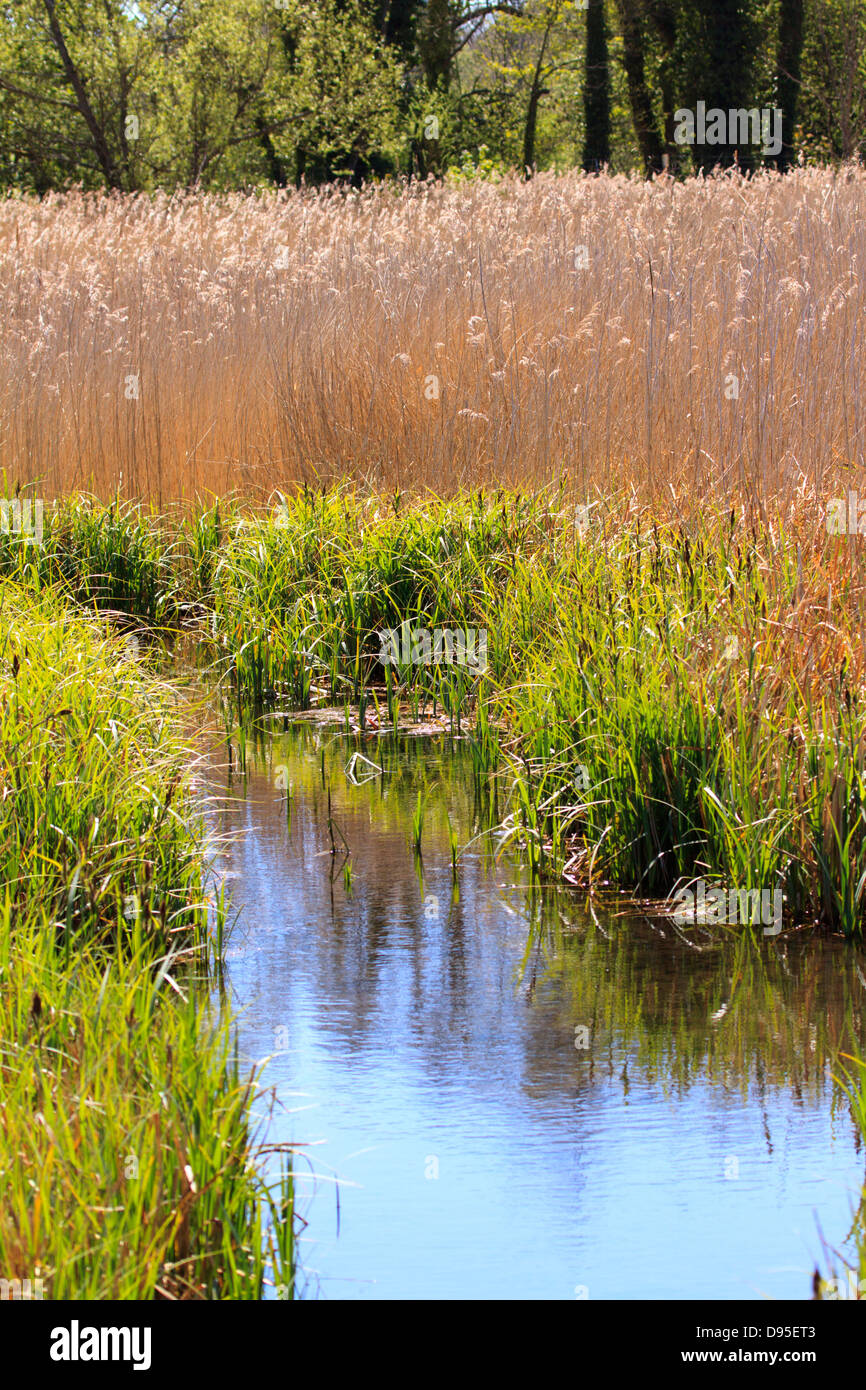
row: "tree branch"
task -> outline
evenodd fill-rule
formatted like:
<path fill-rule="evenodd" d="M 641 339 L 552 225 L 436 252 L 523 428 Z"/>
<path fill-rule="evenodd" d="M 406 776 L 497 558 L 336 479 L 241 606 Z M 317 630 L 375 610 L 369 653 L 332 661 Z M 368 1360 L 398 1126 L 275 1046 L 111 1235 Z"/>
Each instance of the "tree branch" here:
<path fill-rule="evenodd" d="M 89 101 L 83 82 L 72 60 L 56 15 L 55 0 L 43 0 L 49 23 L 51 35 L 60 57 L 66 77 L 75 95 L 77 107 L 89 130 L 97 158 L 110 187 L 120 187 L 120 182 L 115 163 L 102 128 L 97 120 Z"/>

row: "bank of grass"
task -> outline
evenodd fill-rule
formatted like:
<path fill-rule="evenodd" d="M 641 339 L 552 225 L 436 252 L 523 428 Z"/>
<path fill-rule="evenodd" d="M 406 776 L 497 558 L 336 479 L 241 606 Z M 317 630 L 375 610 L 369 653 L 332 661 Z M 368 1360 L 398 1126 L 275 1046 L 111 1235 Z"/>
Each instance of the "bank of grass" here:
<path fill-rule="evenodd" d="M 0 1082 L 4 1122 L 0 1134 L 0 1279 L 42 1280 L 47 1299 L 260 1298 L 268 1281 L 292 1285 L 292 1203 L 288 1177 L 278 1192 L 267 1190 L 254 1165 L 257 1084 L 239 1073 L 229 1018 L 209 1006 L 213 954 L 198 823 L 177 712 L 168 693 L 122 641 L 85 613 L 74 612 L 51 591 L 2 579 L 0 583 Z"/>
<path fill-rule="evenodd" d="M 0 563 L 30 586 L 63 579 L 72 594 L 150 619 L 198 613 L 239 719 L 256 710 L 351 704 L 366 723 L 392 722 L 400 712 L 442 714 L 473 739 L 479 778 L 509 773 L 514 800 L 504 833 L 521 841 L 536 869 L 605 880 L 660 898 L 693 878 L 737 888 L 784 891 L 786 920 L 859 936 L 866 907 L 866 745 L 862 729 L 864 590 L 859 536 L 828 536 L 823 510 L 807 505 L 781 521 L 753 521 L 745 510 L 655 515 L 620 497 L 577 509 L 564 493 L 473 492 L 446 499 L 306 488 L 258 512 L 227 500 L 175 517 L 70 498 L 48 517 L 42 547 L 0 537 Z M 380 664 L 380 633 L 405 626 L 487 631 L 486 670 L 452 664 Z"/>
<path fill-rule="evenodd" d="M 285 500 L 267 515 L 242 517 L 226 527 L 206 604 L 240 702 L 252 707 L 354 702 L 383 722 L 402 701 L 416 711 L 442 710 L 474 739 L 482 774 L 507 757 L 516 800 L 507 831 L 523 842 L 537 868 L 597 876 L 657 898 L 696 876 L 733 887 L 784 891 L 787 922 L 814 922 L 852 936 L 860 933 L 866 901 L 866 783 L 864 777 L 862 624 L 864 595 L 857 537 L 828 537 L 822 514 L 796 517 L 788 524 L 748 525 L 736 511 L 679 524 L 613 506 L 577 511 L 560 495 L 471 494 L 450 501 L 368 498 L 337 490 Z M 487 631 L 487 670 L 441 664 L 382 667 L 378 660 L 381 631 L 402 626 Z"/>

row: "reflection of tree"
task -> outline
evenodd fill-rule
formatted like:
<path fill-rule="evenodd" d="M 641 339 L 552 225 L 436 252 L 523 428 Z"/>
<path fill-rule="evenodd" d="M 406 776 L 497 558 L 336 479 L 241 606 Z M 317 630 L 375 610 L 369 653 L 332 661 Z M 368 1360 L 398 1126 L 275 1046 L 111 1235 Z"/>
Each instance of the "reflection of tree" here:
<path fill-rule="evenodd" d="M 532 1095 L 577 1094 L 597 1084 L 641 1082 L 682 1091 L 699 1077 L 732 1093 L 763 1095 L 774 1088 L 789 1087 L 798 1098 L 824 1092 L 828 1062 L 856 1046 L 865 1028 L 854 950 L 810 941 L 768 941 L 735 929 L 720 936 L 680 932 L 665 920 L 601 915 L 597 927 L 577 898 L 559 888 L 512 895 L 510 918 L 498 884 L 514 878 L 514 870 L 473 854 L 461 860 L 458 900 L 452 901 L 447 814 L 465 843 L 475 831 L 470 757 L 465 745 L 425 740 L 354 742 L 301 725 L 276 739 L 251 774 L 243 818 L 252 831 L 231 850 L 251 936 L 266 926 L 265 946 L 243 969 L 261 970 L 256 983 L 263 1005 L 281 1020 L 300 985 L 317 1000 L 315 1026 L 348 1059 L 369 1049 L 410 1042 L 431 1080 L 453 1072 L 456 1055 L 481 1088 L 501 1077 Z M 429 790 L 420 881 L 406 835 L 419 786 Z M 336 820 L 352 851 L 352 891 L 330 867 L 328 814 Z M 343 771 L 356 746 L 382 766 L 384 773 L 357 787 L 348 782 Z M 293 792 L 291 832 L 287 833 L 285 805 L 266 768 L 288 765 Z M 575 1028 L 588 1029 L 587 1050 L 574 1048 Z M 516 973 L 524 925 L 529 933 L 522 967 Z"/>

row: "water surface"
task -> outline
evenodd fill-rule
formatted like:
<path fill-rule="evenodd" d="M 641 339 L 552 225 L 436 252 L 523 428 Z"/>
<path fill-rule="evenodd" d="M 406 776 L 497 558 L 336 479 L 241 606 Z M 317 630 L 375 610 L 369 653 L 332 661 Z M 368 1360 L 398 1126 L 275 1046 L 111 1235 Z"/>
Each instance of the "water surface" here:
<path fill-rule="evenodd" d="M 240 1014 L 240 1046 L 250 1060 L 273 1054 L 264 1075 L 281 1100 L 271 1136 L 304 1144 L 298 1202 L 308 1222 L 300 1249 L 306 1292 L 328 1298 L 806 1298 L 822 1240 L 841 1245 L 863 1177 L 863 1157 L 846 1102 L 832 1080 L 840 1054 L 863 1038 L 866 979 L 862 956 L 837 944 L 755 937 L 732 928 L 717 942 L 614 907 L 590 912 L 583 896 L 560 886 L 533 893 L 512 859 L 495 860 L 484 836 L 461 854 L 454 891 L 447 816 L 463 846 L 485 828 L 465 745 L 442 737 L 364 740 L 301 724 L 268 739 L 225 796 L 219 825 L 235 834 L 224 860 L 239 919 L 229 938 L 227 983 Z M 408 839 L 418 789 L 428 797 L 420 862 Z M 357 749 L 383 769 L 355 786 L 344 771 Z M 351 881 L 344 878 L 341 836 L 350 847 Z"/>

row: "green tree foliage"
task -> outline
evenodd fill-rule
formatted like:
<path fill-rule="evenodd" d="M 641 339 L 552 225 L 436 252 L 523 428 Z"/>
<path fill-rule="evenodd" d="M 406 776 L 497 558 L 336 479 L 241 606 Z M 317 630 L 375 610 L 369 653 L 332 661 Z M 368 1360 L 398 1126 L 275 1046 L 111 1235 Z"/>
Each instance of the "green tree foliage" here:
<path fill-rule="evenodd" d="M 167 187 L 225 188 L 441 173 L 448 169 L 540 168 L 575 164 L 683 172 L 736 161 L 746 169 L 767 161 L 784 170 L 799 158 L 849 158 L 866 152 L 866 8 L 862 0 L 503 0 L 489 5 L 466 0 L 0 0 L 0 186 L 40 192 L 72 184 L 128 190 Z M 782 149 L 775 156 L 752 144 L 681 145 L 676 142 L 676 111 L 702 103 L 725 110 L 777 106 L 784 112 Z"/>
<path fill-rule="evenodd" d="M 861 0 L 806 0 L 804 23 L 804 45 L 799 112 L 799 143 L 809 154 L 819 158 L 849 159 L 855 155 L 866 156 L 866 8 Z"/>
<path fill-rule="evenodd" d="M 164 186 L 232 187 L 299 177 L 309 169 L 315 179 L 367 173 L 377 160 L 384 168 L 397 168 L 404 141 L 399 122 L 400 64 L 374 26 L 369 8 L 357 0 L 324 0 L 312 6 L 288 0 L 124 0 L 7 0 L 0 27 L 0 165 L 6 184 L 43 190 L 63 182 L 131 189 Z"/>
<path fill-rule="evenodd" d="M 402 70 L 397 56 L 375 31 L 369 7 L 356 0 L 324 0 L 313 6 L 302 0 L 287 0 L 280 20 L 289 79 L 275 89 L 267 111 L 274 145 L 280 160 L 295 164 L 295 179 L 304 177 L 316 182 L 348 177 L 357 182 L 373 173 L 391 172 L 400 165 L 406 143 L 399 112 Z"/>
<path fill-rule="evenodd" d="M 531 0 L 517 11 L 500 15 L 478 36 L 457 68 L 467 110 L 472 111 L 485 105 L 497 113 L 498 133 L 483 121 L 478 121 L 474 131 L 463 126 L 462 136 L 469 149 L 482 141 L 508 164 L 527 170 L 552 164 L 573 164 L 580 161 L 583 141 L 583 113 L 580 96 L 580 80 L 585 58 L 586 10 L 580 0 Z"/>

